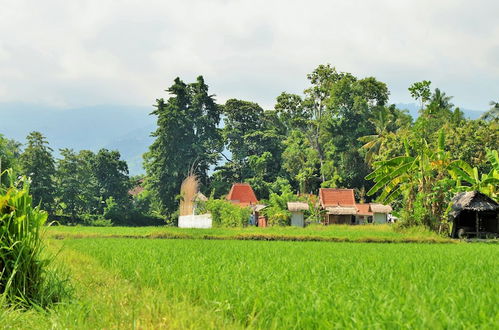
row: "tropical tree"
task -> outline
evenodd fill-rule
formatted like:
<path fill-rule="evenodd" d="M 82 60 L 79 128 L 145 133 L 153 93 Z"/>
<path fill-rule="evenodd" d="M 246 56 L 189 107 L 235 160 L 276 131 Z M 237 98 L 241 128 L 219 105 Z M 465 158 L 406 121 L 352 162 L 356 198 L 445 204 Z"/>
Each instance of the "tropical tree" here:
<path fill-rule="evenodd" d="M 219 126 L 221 107 L 216 104 L 213 95 L 208 94 L 208 87 L 205 83 L 203 77 L 199 76 L 195 83 L 187 84 L 178 78 L 176 78 L 173 85 L 167 90 L 172 96 L 167 100 L 157 99 L 153 115 L 157 116 L 157 130 L 151 134 L 155 140 L 144 157 L 144 163 L 147 175 L 146 180 L 146 188 L 153 193 L 155 198 L 159 203 L 161 210 L 166 217 L 171 215 L 177 210 L 177 202 L 175 198 L 179 193 L 181 183 L 191 169 L 204 185 L 208 185 L 208 172 L 211 166 L 217 163 L 223 146 Z"/>
<path fill-rule="evenodd" d="M 0 134 L 0 185 L 9 185 L 9 179 L 6 172 L 4 172 L 5 169 L 12 168 L 14 172 L 18 173 L 19 169 L 18 159 L 21 153 L 21 143 L 6 138 Z"/>
<path fill-rule="evenodd" d="M 44 136 L 39 132 L 30 132 L 27 138 L 26 148 L 20 157 L 20 163 L 22 171 L 24 174 L 31 178 L 31 184 L 30 188 L 33 198 L 33 202 L 36 206 L 41 203 L 44 209 L 48 211 L 52 211 L 55 194 L 54 176 L 55 174 L 55 161 L 52 154 L 53 150 L 49 147 L 48 142 Z"/>
<path fill-rule="evenodd" d="M 412 97 L 420 102 L 420 110 L 423 110 L 425 104 L 429 101 L 431 97 L 431 93 L 430 89 L 431 81 L 428 81 L 424 80 L 422 81 L 413 83 L 408 89 Z"/>
<path fill-rule="evenodd" d="M 499 118 L 499 102 L 493 101 L 490 102 L 491 109 L 484 113 L 480 118 L 481 119 L 487 121 L 491 121 L 498 120 Z"/>
<path fill-rule="evenodd" d="M 445 132 L 441 129 L 436 149 L 432 147 L 423 139 L 416 153 L 412 151 L 406 139 L 405 144 L 405 155 L 396 157 L 388 160 L 374 163 L 376 169 L 365 178 L 372 179 L 376 184 L 366 193 L 371 196 L 380 190 L 381 194 L 378 198 L 379 202 L 388 203 L 403 195 L 408 223 L 419 223 L 433 229 L 437 228 L 451 195 L 450 189 L 452 182 L 448 180 L 449 174 L 449 165 L 451 164 L 450 153 L 445 151 Z M 414 210 L 418 208 L 422 214 L 414 214 Z"/>
<path fill-rule="evenodd" d="M 497 150 L 487 150 L 487 156 L 488 161 L 491 165 L 491 170 L 488 174 L 483 173 L 480 175 L 478 168 L 470 166 L 467 162 L 460 160 L 455 161 L 450 164 L 450 173 L 456 181 L 457 190 L 460 191 L 473 190 L 477 190 L 498 201 L 498 192 L 497 188 L 499 185 L 499 156 Z M 463 181 L 468 185 L 462 185 Z"/>

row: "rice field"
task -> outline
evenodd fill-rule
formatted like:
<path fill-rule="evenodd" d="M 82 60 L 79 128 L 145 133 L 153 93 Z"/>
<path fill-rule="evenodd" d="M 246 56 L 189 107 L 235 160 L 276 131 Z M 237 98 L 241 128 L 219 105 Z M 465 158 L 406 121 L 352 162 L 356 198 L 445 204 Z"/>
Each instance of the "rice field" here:
<path fill-rule="evenodd" d="M 443 244 L 399 244 L 307 242 L 178 239 L 87 238 L 83 239 L 49 240 L 52 251 L 60 250 L 59 259 L 72 275 L 76 298 L 46 314 L 33 313 L 28 316 L 16 312 L 0 314 L 0 318 L 5 319 L 14 327 L 24 327 L 31 322 L 41 328 L 162 328 L 454 328 L 497 328 L 499 324 L 499 308 L 496 301 L 499 296 L 499 245 L 479 243 Z"/>

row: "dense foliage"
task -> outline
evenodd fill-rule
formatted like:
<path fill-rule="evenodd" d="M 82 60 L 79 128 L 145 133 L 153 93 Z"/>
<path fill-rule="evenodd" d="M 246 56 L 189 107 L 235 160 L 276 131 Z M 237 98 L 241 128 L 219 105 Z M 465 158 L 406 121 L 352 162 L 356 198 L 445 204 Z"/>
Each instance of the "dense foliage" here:
<path fill-rule="evenodd" d="M 34 201 L 53 214 L 65 217 L 84 219 L 87 224 L 107 219 L 116 224 L 152 224 L 159 217 L 172 224 L 176 222 L 181 183 L 188 174 L 195 174 L 200 180 L 200 187 L 203 194 L 223 199 L 234 182 L 249 182 L 260 200 L 265 200 L 270 206 L 265 213 L 274 225 L 289 223 L 289 215 L 278 199 L 288 195 L 316 195 L 320 187 L 354 188 L 359 201 L 391 202 L 407 224 L 422 224 L 434 229 L 440 228 L 452 195 L 459 191 L 477 189 L 497 200 L 497 186 L 494 154 L 499 148 L 499 120 L 497 116 L 498 102 L 491 102 L 491 109 L 478 120 L 467 120 L 460 109 L 451 103 L 452 98 L 426 80 L 409 86 L 409 92 L 421 108 L 416 119 L 389 102 L 389 91 L 387 85 L 373 77 L 357 77 L 328 65 L 320 65 L 306 77 L 310 84 L 301 95 L 282 92 L 276 99 L 274 109 L 265 109 L 251 100 L 231 99 L 218 105 L 201 75 L 192 83 L 185 83 L 178 77 L 167 91 L 170 97 L 157 99 L 152 115 L 157 116 L 157 128 L 152 134 L 155 140 L 143 157 L 146 175 L 139 178 L 129 178 L 127 166 L 117 151 L 101 150 L 97 152 L 62 149 L 60 159 L 55 160 L 45 138 L 38 132 L 30 133 L 23 151 L 19 143 L 0 136 L 0 158 L 2 167 L 12 167 L 16 173 L 31 176 Z M 312 207 L 310 216 L 320 218 L 319 211 Z"/>
<path fill-rule="evenodd" d="M 37 306 L 43 307 L 61 300 L 66 293 L 66 289 L 63 282 L 48 268 L 49 262 L 42 255 L 43 246 L 41 238 L 42 228 L 47 220 L 48 214 L 35 206 L 29 190 L 30 182 L 24 177 L 19 183 L 14 181 L 10 170 L 11 184 L 7 189 L 0 186 L 0 306 L 8 305 Z"/>

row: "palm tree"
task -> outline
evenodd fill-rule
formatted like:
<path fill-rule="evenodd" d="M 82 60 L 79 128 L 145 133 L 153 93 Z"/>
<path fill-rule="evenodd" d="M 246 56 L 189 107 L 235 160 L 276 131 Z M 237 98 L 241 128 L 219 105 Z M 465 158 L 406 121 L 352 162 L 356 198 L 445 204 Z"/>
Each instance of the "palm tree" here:
<path fill-rule="evenodd" d="M 491 105 L 491 109 L 484 113 L 484 114 L 479 118 L 486 121 L 498 120 L 499 118 L 499 102 L 491 101 L 489 104 Z"/>
<path fill-rule="evenodd" d="M 418 195 L 427 197 L 431 194 L 433 198 L 422 198 L 422 205 L 426 211 L 422 220 L 424 224 L 431 228 L 435 228 L 436 222 L 443 212 L 446 206 L 446 191 L 440 189 L 436 189 L 436 184 L 446 176 L 448 167 L 450 163 L 450 154 L 444 150 L 445 144 L 445 138 L 443 128 L 439 133 L 437 148 L 433 149 L 423 138 L 421 146 L 415 156 L 411 156 L 409 145 L 406 139 L 404 143 L 406 151 L 404 156 L 397 157 L 384 161 L 374 163 L 376 169 L 365 178 L 376 183 L 366 194 L 370 196 L 380 191 L 381 193 L 377 200 L 383 203 L 390 203 L 402 195 L 404 195 L 405 209 L 412 212 L 414 204 Z"/>
<path fill-rule="evenodd" d="M 365 157 L 367 164 L 371 165 L 374 155 L 378 154 L 380 150 L 384 144 L 388 135 L 393 134 L 389 131 L 390 119 L 390 115 L 387 108 L 382 107 L 379 112 L 377 117 L 370 119 L 371 123 L 374 125 L 376 134 L 364 136 L 357 139 L 365 144 L 360 148 L 366 150 L 366 155 Z"/>

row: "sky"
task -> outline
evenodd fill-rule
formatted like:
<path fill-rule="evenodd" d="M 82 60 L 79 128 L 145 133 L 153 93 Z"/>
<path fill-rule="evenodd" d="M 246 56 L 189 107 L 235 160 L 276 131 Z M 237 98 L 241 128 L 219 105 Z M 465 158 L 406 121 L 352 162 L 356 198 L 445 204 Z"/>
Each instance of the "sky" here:
<path fill-rule="evenodd" d="M 230 98 L 251 100 L 271 109 L 277 96 L 283 91 L 300 94 L 307 86 L 306 75 L 319 65 L 329 63 L 341 71 L 350 72 L 359 77 L 373 76 L 387 84 L 391 92 L 390 101 L 394 103 L 413 103 L 406 88 L 415 81 L 428 80 L 448 94 L 454 96 L 453 103 L 467 109 L 486 110 L 490 101 L 499 99 L 499 0 L 422 0 L 414 1 L 392 0 L 360 1 L 353 0 L 297 1 L 229 1 L 149 1 L 105 1 L 0 0 L 0 102 L 26 102 L 64 109 L 104 104 L 150 106 L 157 98 L 169 96 L 164 92 L 177 76 L 190 83 L 201 74 L 220 103 Z"/>

